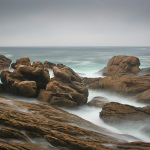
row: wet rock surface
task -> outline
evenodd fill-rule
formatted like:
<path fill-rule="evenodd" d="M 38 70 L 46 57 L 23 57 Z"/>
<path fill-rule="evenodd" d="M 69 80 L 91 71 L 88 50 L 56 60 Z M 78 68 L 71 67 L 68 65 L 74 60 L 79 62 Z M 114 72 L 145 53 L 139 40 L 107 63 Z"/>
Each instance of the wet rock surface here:
<path fill-rule="evenodd" d="M 11 60 L 3 55 L 0 55 L 0 70 L 2 70 L 8 68 L 9 68 L 10 64 L 11 64 Z"/>
<path fill-rule="evenodd" d="M 41 90 L 39 95 L 38 98 L 39 100 L 48 102 L 52 105 L 55 105 L 65 107 L 73 107 L 79 105 L 81 105 L 87 103 L 88 91 L 88 90 L 85 84 L 79 76 L 70 68 L 64 65 L 60 64 L 56 65 L 58 66 L 53 67 L 53 69 L 55 77 L 50 80 L 46 87 L 46 90 Z"/>
<path fill-rule="evenodd" d="M 114 102 L 112 102 L 105 104 L 103 107 L 101 112 L 100 113 L 100 118 L 104 120 L 105 122 L 110 123 L 116 123 L 128 121 L 130 120 L 135 121 L 143 120 L 147 118 L 150 118 L 150 106 L 142 107 L 136 107 L 128 105 L 118 103 Z"/>
<path fill-rule="evenodd" d="M 11 93 L 16 95 L 20 95 L 28 97 L 35 97 L 38 93 L 39 90 L 43 88 L 46 88 L 47 83 L 50 81 L 50 78 L 48 70 L 44 69 L 42 65 L 39 61 L 34 61 L 32 66 L 29 58 L 27 57 L 22 57 L 13 64 L 12 65 L 12 66 L 15 70 L 13 72 L 7 71 L 2 71 L 1 76 L 1 80 L 3 84 L 4 88 L 6 92 Z"/>
<path fill-rule="evenodd" d="M 99 80 L 90 84 L 89 87 L 95 89 L 102 89 L 111 91 L 121 93 L 119 94 L 131 95 L 135 95 L 140 93 L 150 88 L 150 76 L 141 76 L 129 75 L 125 75 L 123 76 L 116 76 L 101 78 L 99 78 Z"/>
<path fill-rule="evenodd" d="M 55 66 L 57 65 L 53 63 L 48 61 L 45 61 L 44 64 L 43 62 L 44 68 L 51 69 L 53 69 L 54 65 Z"/>
<path fill-rule="evenodd" d="M 30 150 L 39 149 L 43 150 L 46 149 L 55 149 L 54 147 L 61 149 L 71 149 L 76 150 L 83 149 L 88 150 L 93 149 L 98 150 L 102 149 L 103 150 L 110 150 L 115 149 L 105 145 L 109 144 L 115 145 L 116 149 L 121 149 L 119 148 L 125 149 L 128 147 L 136 148 L 137 143 L 127 145 L 124 143 L 125 141 L 112 137 L 118 135 L 112 133 L 112 136 L 110 132 L 103 128 L 94 125 L 89 122 L 82 119 L 74 115 L 70 114 L 59 108 L 53 107 L 44 103 L 34 104 L 36 103 L 30 103 L 19 101 L 9 99 L 1 95 L 0 100 L 0 123 L 1 129 L 0 127 L 1 132 L 0 136 L 2 140 L 0 140 L 0 149 L 10 149 L 14 150 L 19 149 L 26 150 L 26 149 Z M 144 150 L 150 145 L 147 143 L 142 143 L 142 141 L 138 147 Z M 97 128 L 97 132 L 92 131 L 78 127 L 79 126 L 84 127 L 92 129 Z M 40 139 L 45 139 L 46 143 L 42 143 Z M 39 139 L 37 142 L 31 143 L 35 139 Z M 8 134 L 4 136 L 4 132 Z M 75 125 L 69 125 L 73 123 Z M 18 141 L 12 141 L 13 139 Z"/>
<path fill-rule="evenodd" d="M 140 62 L 138 58 L 133 56 L 129 56 L 119 55 L 117 56 L 115 56 L 110 59 L 107 65 L 103 70 L 103 75 L 106 76 L 112 76 L 122 74 L 136 74 L 140 71 L 140 67 L 139 69 Z"/>
<path fill-rule="evenodd" d="M 101 96 L 97 97 L 94 97 L 89 103 L 88 101 L 88 106 L 92 106 L 102 108 L 105 104 L 109 102 L 108 99 L 107 99 L 103 97 L 99 97 Z"/>

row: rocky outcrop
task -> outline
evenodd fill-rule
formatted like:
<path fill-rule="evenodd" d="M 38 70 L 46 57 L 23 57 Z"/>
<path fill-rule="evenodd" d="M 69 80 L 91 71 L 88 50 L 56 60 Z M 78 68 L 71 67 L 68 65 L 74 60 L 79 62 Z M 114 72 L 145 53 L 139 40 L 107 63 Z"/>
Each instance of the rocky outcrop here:
<path fill-rule="evenodd" d="M 16 62 L 11 64 L 11 67 L 14 69 L 16 69 L 21 65 L 31 66 L 31 62 L 28 56 L 24 56 L 24 57 L 19 58 L 21 59 L 16 60 Z"/>
<path fill-rule="evenodd" d="M 94 97 L 89 103 L 88 101 L 88 106 L 92 106 L 102 108 L 105 104 L 109 102 L 108 99 L 107 99 L 103 97 L 97 96 L 99 97 Z"/>
<path fill-rule="evenodd" d="M 105 104 L 100 113 L 100 118 L 104 120 L 105 122 L 110 123 L 120 123 L 124 121 L 128 121 L 130 120 L 134 121 L 143 120 L 146 118 L 150 117 L 150 106 L 145 107 L 141 108 L 142 107 L 136 107 L 128 105 L 118 103 L 114 102 L 110 102 L 110 103 Z"/>
<path fill-rule="evenodd" d="M 9 68 L 10 64 L 11 64 L 11 60 L 4 56 L 5 55 L 0 55 L 0 70 L 7 68 Z"/>
<path fill-rule="evenodd" d="M 121 134 L 120 136 L 98 126 L 94 125 L 87 121 L 77 116 L 70 114 L 65 111 L 58 108 L 47 105 L 44 103 L 37 104 L 24 102 L 20 101 L 12 100 L 1 96 L 0 101 L 0 127 L 1 125 L 0 132 L 0 138 L 3 140 L 0 140 L 0 149 L 7 149 L 14 150 L 18 149 L 25 150 L 47 150 L 59 149 L 78 150 L 82 149 L 89 150 L 91 149 L 96 150 L 113 150 L 114 148 L 109 146 L 111 145 L 115 146 L 115 149 L 126 149 L 129 147 L 134 149 L 138 146 L 139 149 L 143 150 L 150 145 L 149 143 L 140 142 L 140 144 L 136 143 L 127 143 L 123 140 L 121 140 Z M 92 130 L 83 129 L 78 126 L 91 129 Z M 90 131 L 95 129 L 95 127 L 98 132 Z M 118 139 L 113 137 L 114 136 L 118 136 Z M 38 139 L 35 142 L 34 139 Z M 7 133 L 6 135 L 3 133 Z M 34 141 L 33 145 L 32 141 Z"/>
<path fill-rule="evenodd" d="M 121 74 L 125 75 L 123 74 L 136 74 L 140 71 L 139 64 L 140 66 L 140 62 L 138 58 L 133 56 L 129 56 L 119 55 L 117 56 L 115 56 L 110 59 L 107 65 L 103 70 L 103 75 L 106 76 L 112 76 Z"/>
<path fill-rule="evenodd" d="M 44 68 L 51 69 L 53 69 L 54 65 L 55 66 L 57 65 L 53 63 L 48 61 L 45 61 L 44 64 L 43 62 Z"/>
<path fill-rule="evenodd" d="M 44 69 L 41 62 L 37 61 L 34 61 L 32 66 L 30 60 L 28 57 L 23 57 L 18 60 L 17 60 L 15 64 L 12 64 L 12 66 L 15 70 L 13 72 L 7 71 L 3 71 L 1 74 L 1 80 L 3 84 L 5 91 L 16 95 L 20 95 L 30 97 L 35 97 L 40 89 L 46 88 L 47 83 L 50 81 L 50 78 L 48 70 Z"/>
<path fill-rule="evenodd" d="M 145 91 L 141 93 L 136 96 L 138 102 L 140 102 L 150 104 L 150 89 L 146 90 Z"/>
<path fill-rule="evenodd" d="M 83 80 L 84 83 L 88 84 L 88 85 L 92 83 L 100 81 L 99 80 L 99 78 L 92 78 L 84 77 Z"/>
<path fill-rule="evenodd" d="M 79 105 L 87 103 L 88 91 L 88 90 L 85 84 L 83 83 L 81 78 L 70 68 L 64 65 L 60 64 L 56 65 L 58 66 L 53 67 L 53 69 L 55 77 L 49 81 L 48 85 L 47 83 L 46 90 L 41 90 L 39 95 L 38 98 L 39 100 L 48 102 L 53 105 L 69 107 L 73 107 Z"/>
<path fill-rule="evenodd" d="M 129 75 L 126 75 L 122 76 L 115 76 L 111 77 L 99 78 L 99 80 L 90 84 L 89 87 L 95 89 L 103 89 L 111 91 L 116 92 L 127 95 L 135 95 L 140 93 L 150 88 L 150 76 L 141 76 Z"/>

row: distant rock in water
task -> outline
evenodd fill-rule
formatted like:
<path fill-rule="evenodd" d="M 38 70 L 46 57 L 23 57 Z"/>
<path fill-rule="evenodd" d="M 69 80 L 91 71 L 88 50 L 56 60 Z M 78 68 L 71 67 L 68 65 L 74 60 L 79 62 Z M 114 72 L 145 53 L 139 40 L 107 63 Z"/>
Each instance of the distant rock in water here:
<path fill-rule="evenodd" d="M 115 56 L 110 59 L 107 65 L 102 71 L 104 76 L 112 76 L 121 74 L 125 75 L 123 74 L 137 74 L 140 70 L 139 65 L 140 67 L 140 62 L 138 58 L 133 56 L 129 56 L 120 55 L 116 56 Z"/>
<path fill-rule="evenodd" d="M 11 64 L 11 60 L 4 56 L 5 55 L 0 55 L 0 70 L 7 68 L 9 68 L 10 64 Z"/>
<path fill-rule="evenodd" d="M 127 121 L 131 120 L 133 121 L 137 121 L 148 118 L 149 116 L 150 118 L 150 106 L 144 107 L 140 108 L 142 107 L 136 107 L 128 105 L 118 103 L 114 102 L 110 102 L 110 103 L 105 104 L 100 113 L 100 118 L 104 120 L 105 122 L 110 123 L 121 123 L 123 121 Z"/>
<path fill-rule="evenodd" d="M 107 98 L 102 97 L 98 96 L 99 97 L 94 97 L 89 103 L 88 101 L 88 106 L 92 106 L 102 108 L 105 104 L 109 102 Z"/>
<path fill-rule="evenodd" d="M 68 107 L 72 107 L 83 104 L 87 103 L 88 91 L 87 87 L 86 86 L 83 82 L 79 75 L 75 73 L 72 69 L 62 64 L 58 64 L 58 65 L 53 67 L 53 70 L 55 77 L 50 80 L 46 87 L 46 90 L 41 90 L 39 95 L 38 98 L 39 100 L 48 102 L 53 105 Z"/>

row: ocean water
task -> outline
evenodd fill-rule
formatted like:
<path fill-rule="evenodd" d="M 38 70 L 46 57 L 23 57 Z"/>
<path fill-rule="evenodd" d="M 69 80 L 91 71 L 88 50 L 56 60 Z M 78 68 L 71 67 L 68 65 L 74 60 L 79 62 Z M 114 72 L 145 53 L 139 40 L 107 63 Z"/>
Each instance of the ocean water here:
<path fill-rule="evenodd" d="M 120 55 L 135 56 L 139 58 L 141 63 L 140 68 L 150 67 L 150 47 L 0 47 L 0 54 L 2 54 L 9 58 L 14 62 L 21 57 L 25 56 L 29 56 L 31 61 L 38 60 L 42 62 L 49 61 L 57 64 L 60 63 L 64 64 L 70 67 L 81 76 L 89 77 L 93 77 L 102 76 L 101 74 L 95 74 L 97 72 L 105 67 L 110 58 L 114 56 Z M 64 109 L 69 112 L 77 115 L 97 125 L 104 127 L 113 132 L 117 133 L 128 134 L 136 137 L 143 141 L 150 142 L 150 136 L 143 132 L 143 127 L 150 123 L 149 119 L 147 121 L 138 123 L 134 122 L 129 122 L 125 124 L 113 126 L 104 123 L 99 117 L 99 113 L 101 110 L 101 108 L 97 108 L 86 106 L 82 106 L 76 109 Z M 89 94 L 88 101 L 90 101 L 96 96 L 102 96 L 107 98 L 110 102 L 113 101 L 131 105 L 138 107 L 147 106 L 132 100 L 130 98 L 124 97 L 118 94 L 106 92 L 99 90 L 93 90 L 89 89 Z M 15 99 L 20 99 L 27 102 L 27 98 L 17 98 Z M 7 95 L 10 97 L 12 95 Z M 49 72 L 52 74 L 52 71 Z"/>

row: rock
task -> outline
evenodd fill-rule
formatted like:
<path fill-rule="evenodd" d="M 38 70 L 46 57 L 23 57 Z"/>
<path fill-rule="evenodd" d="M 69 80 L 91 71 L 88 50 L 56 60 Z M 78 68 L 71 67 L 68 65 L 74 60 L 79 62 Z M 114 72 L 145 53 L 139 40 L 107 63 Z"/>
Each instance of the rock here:
<path fill-rule="evenodd" d="M 5 91 L 12 94 L 25 96 L 30 97 L 35 97 L 41 89 L 45 89 L 47 84 L 50 80 L 50 78 L 49 71 L 43 67 L 41 62 L 37 61 L 34 61 L 33 65 L 31 67 L 30 59 L 27 57 L 23 57 L 19 59 L 18 59 L 15 64 L 14 67 L 15 70 L 12 72 L 7 71 L 3 71 L 1 74 L 1 80 L 4 86 Z"/>
<path fill-rule="evenodd" d="M 119 55 L 117 56 L 115 56 L 110 59 L 106 67 L 104 68 L 103 73 L 104 76 L 112 76 L 122 74 L 136 74 L 140 71 L 139 64 L 140 66 L 140 62 L 138 58 L 133 56 L 129 56 Z"/>
<path fill-rule="evenodd" d="M 33 65 L 31 65 L 35 68 L 38 67 L 43 69 L 44 68 L 43 64 L 39 61 L 33 61 Z"/>
<path fill-rule="evenodd" d="M 90 84 L 89 87 L 95 89 L 103 89 L 111 91 L 120 93 L 126 95 L 135 95 L 140 93 L 148 89 L 150 89 L 150 76 L 141 76 L 129 75 L 125 75 L 123 76 L 115 76 L 111 77 L 99 78 L 99 80 Z"/>
<path fill-rule="evenodd" d="M 0 83 L 0 93 L 4 91 L 4 87 L 3 84 Z"/>
<path fill-rule="evenodd" d="M 53 63 L 48 61 L 45 61 L 43 65 L 44 65 L 44 68 L 51 69 L 53 69 L 54 65 L 55 66 L 57 65 Z"/>
<path fill-rule="evenodd" d="M 16 60 L 16 63 L 12 63 L 11 66 L 13 69 L 16 69 L 21 65 L 31 66 L 31 63 L 29 57 L 25 56 L 23 57 L 19 58 L 21 59 Z"/>
<path fill-rule="evenodd" d="M 106 122 L 109 123 L 120 123 L 124 121 L 130 120 L 135 121 L 143 120 L 148 117 L 150 117 L 150 106 L 145 107 L 141 108 L 142 107 L 136 107 L 128 105 L 118 103 L 114 102 L 112 102 L 105 104 L 103 107 L 101 112 L 100 113 L 100 118 Z"/>
<path fill-rule="evenodd" d="M 103 97 L 97 96 L 99 97 L 94 97 L 89 103 L 88 101 L 88 106 L 93 106 L 101 108 L 102 107 L 107 103 L 109 102 L 108 99 L 107 99 Z"/>
<path fill-rule="evenodd" d="M 58 64 L 58 67 L 54 66 L 53 68 L 55 76 L 55 77 L 50 80 L 46 87 L 46 90 L 41 90 L 39 95 L 38 98 L 39 100 L 48 102 L 52 105 L 55 105 L 65 107 L 73 107 L 87 103 L 88 91 L 88 90 L 86 86 L 83 82 L 81 78 L 70 68 L 62 64 Z M 45 95 L 47 96 L 44 96 Z"/>
<path fill-rule="evenodd" d="M 70 107 L 76 106 L 78 105 L 85 104 L 87 102 L 88 92 L 88 91 L 84 83 L 80 82 L 81 83 L 74 81 L 72 83 L 68 82 L 55 78 L 52 79 L 47 85 L 46 90 L 49 91 L 53 92 L 53 93 L 49 95 L 49 103 L 53 105 L 63 106 Z M 41 94 L 38 96 L 41 97 Z"/>
<path fill-rule="evenodd" d="M 18 130 L 7 127 L 1 127 L 0 125 L 0 138 L 9 139 L 16 139 L 24 141 L 29 141 L 29 140 L 25 135 L 18 131 Z"/>
<path fill-rule="evenodd" d="M 140 102 L 150 104 L 150 89 L 147 89 L 149 90 L 144 90 L 146 91 L 142 92 L 136 96 L 138 102 Z"/>
<path fill-rule="evenodd" d="M 7 68 L 9 68 L 10 64 L 11 64 L 11 60 L 4 56 L 5 55 L 0 55 L 0 70 Z"/>
<path fill-rule="evenodd" d="M 81 79 L 79 75 L 75 73 L 72 69 L 64 65 L 60 64 L 58 64 L 56 68 L 56 66 L 54 67 L 53 68 L 54 75 L 58 78 L 63 79 L 61 80 L 66 80 L 68 82 L 74 81 L 81 82 L 82 79 Z"/>
<path fill-rule="evenodd" d="M 142 142 L 138 143 L 137 142 L 133 143 L 128 143 L 120 138 L 124 135 L 111 133 L 105 129 L 95 125 L 79 117 L 69 113 L 59 108 L 53 107 L 44 103 L 30 103 L 8 99 L 3 97 L 0 101 L 3 107 L 0 107 L 0 125 L 2 128 L 2 132 L 0 132 L 1 137 L 0 144 L 0 149 L 10 149 L 14 150 L 18 149 L 25 150 L 35 150 L 62 149 L 81 150 L 79 149 L 92 150 L 113 150 L 114 148 L 109 147 L 105 145 L 115 145 L 115 147 L 123 147 L 122 150 L 126 149 L 129 147 L 133 149 L 137 149 L 137 145 L 140 150 L 144 150 L 146 147 L 150 147 L 150 144 Z M 28 138 L 35 142 L 34 144 L 29 141 Z M 3 134 L 6 130 L 7 135 Z M 47 140 L 48 144 L 43 140 Z M 28 110 L 25 112 L 21 110 Z M 33 139 L 40 139 L 36 141 Z M 99 132 L 94 131 L 95 129 Z M 88 130 L 83 128 L 88 128 Z M 10 137 L 10 141 L 8 138 Z"/>
<path fill-rule="evenodd" d="M 19 89 L 19 93 L 24 96 L 29 97 L 35 97 L 36 95 L 37 89 L 36 82 L 34 81 L 21 81 L 23 82 L 19 82 L 18 87 Z"/>
<path fill-rule="evenodd" d="M 84 83 L 89 84 L 96 82 L 100 81 L 99 80 L 99 78 L 92 78 L 84 77 L 83 80 Z"/>

